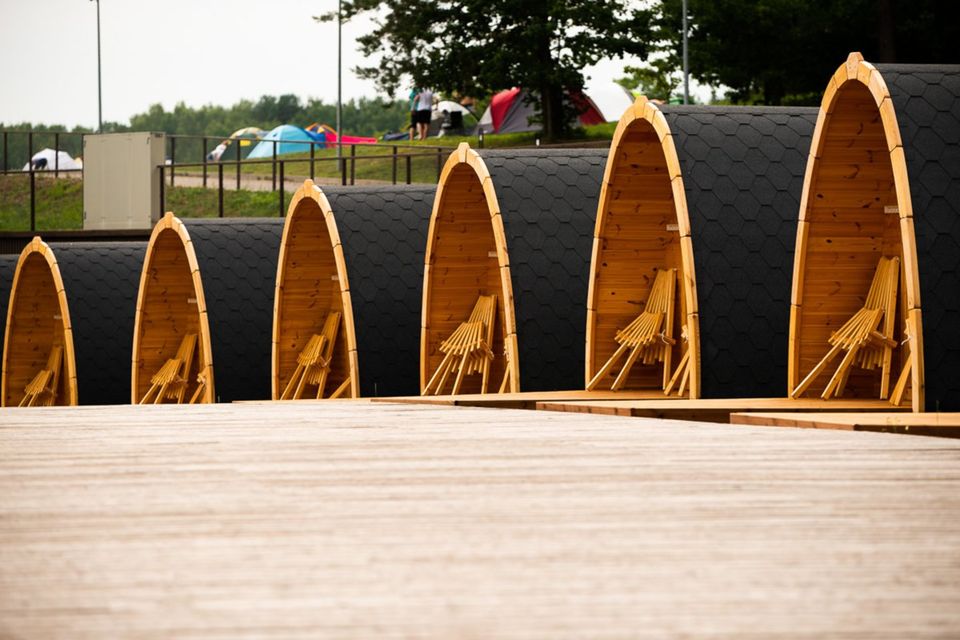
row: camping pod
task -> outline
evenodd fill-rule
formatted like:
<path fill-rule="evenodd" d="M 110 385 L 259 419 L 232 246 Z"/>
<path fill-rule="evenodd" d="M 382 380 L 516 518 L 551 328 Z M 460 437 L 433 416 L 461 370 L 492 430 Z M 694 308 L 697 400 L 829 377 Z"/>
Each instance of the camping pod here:
<path fill-rule="evenodd" d="M 148 245 L 141 275 L 135 318 L 131 382 L 133 402 L 184 402 L 204 402 L 270 399 L 270 330 L 277 257 L 283 221 L 278 219 L 180 219 L 168 212 L 155 226 Z"/>
<path fill-rule="evenodd" d="M 309 179 L 296 191 L 289 207 L 280 248 L 276 282 L 273 334 L 272 389 L 274 399 L 415 395 L 419 392 L 418 375 L 419 334 L 423 254 L 435 186 L 317 187 Z M 317 348 L 317 336 L 323 336 L 326 328 L 328 343 Z"/>
<path fill-rule="evenodd" d="M 909 404 L 913 410 L 947 411 L 960 409 L 960 232 L 960 66 L 872 65 L 853 52 L 829 81 L 823 97 L 808 160 L 797 232 L 790 327 L 788 386 L 794 395 L 826 394 L 833 379 L 829 372 L 841 371 L 846 377 L 840 390 L 853 397 L 889 398 L 896 403 Z M 881 258 L 896 259 L 899 273 L 894 275 L 890 308 L 877 327 L 873 342 L 884 342 L 882 361 L 867 368 L 852 366 L 844 373 L 838 356 L 822 374 L 810 376 L 831 348 L 831 336 L 860 310 L 870 308 L 869 292 L 880 271 Z"/>
<path fill-rule="evenodd" d="M 129 366 L 138 279 L 146 248 L 143 242 L 46 244 L 37 237 L 21 253 L 9 302 L 3 365 L 3 406 L 16 406 L 27 400 L 24 404 L 87 405 L 124 404 L 129 401 Z M 48 377 L 45 385 L 41 379 L 44 374 Z"/>
<path fill-rule="evenodd" d="M 3 335 L 5 334 L 6 320 L 10 291 L 12 287 L 14 275 L 19 256 L 15 254 L 0 254 L 0 363 L 2 363 Z"/>
<path fill-rule="evenodd" d="M 606 150 L 475 151 L 463 142 L 442 168 L 427 236 L 424 273 L 420 374 L 421 392 L 539 391 L 582 387 L 584 324 L 591 239 Z M 481 347 L 474 353 L 465 353 L 460 349 L 470 341 L 460 341 L 478 321 L 490 335 L 473 342 Z M 444 370 L 444 361 L 452 363 L 456 371 Z M 480 317 L 492 311 L 489 326 Z M 458 376 L 457 371 L 473 371 L 471 375 Z M 496 308 L 484 309 L 493 300 Z"/>
<path fill-rule="evenodd" d="M 816 117 L 816 109 L 747 107 L 661 107 L 641 97 L 625 112 L 615 131 L 598 206 L 588 299 L 585 378 L 588 388 L 628 390 L 661 389 L 693 398 L 784 396 L 791 260 L 804 164 Z M 670 274 L 669 295 L 658 303 L 659 323 L 632 363 L 627 358 L 637 348 L 620 334 L 650 310 L 656 282 L 664 273 Z"/>

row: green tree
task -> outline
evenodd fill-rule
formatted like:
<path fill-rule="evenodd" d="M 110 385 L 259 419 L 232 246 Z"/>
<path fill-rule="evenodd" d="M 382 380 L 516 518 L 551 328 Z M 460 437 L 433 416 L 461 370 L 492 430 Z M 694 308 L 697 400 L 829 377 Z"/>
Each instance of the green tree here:
<path fill-rule="evenodd" d="M 729 97 L 736 102 L 760 102 L 773 105 L 792 103 L 818 104 L 826 82 L 850 51 L 861 51 L 867 60 L 874 62 L 938 63 L 956 61 L 956 44 L 960 36 L 960 22 L 953 18 L 956 0 L 688 0 L 690 72 L 693 77 L 712 86 L 725 85 L 733 89 Z M 682 31 L 682 0 L 662 0 L 655 8 L 655 39 L 668 54 L 676 69 L 680 66 Z"/>
<path fill-rule="evenodd" d="M 514 86 L 523 87 L 537 94 L 539 116 L 547 139 L 558 137 L 569 125 L 569 105 L 564 105 L 565 90 L 580 91 L 584 83 L 583 69 L 605 57 L 629 54 L 646 57 L 650 11 L 639 3 L 620 0 L 345 0 L 342 5 L 345 20 L 363 12 L 378 11 L 377 28 L 358 40 L 362 53 L 378 60 L 373 64 L 356 70 L 361 77 L 375 80 L 380 89 L 392 96 L 406 80 L 455 96 L 480 96 Z M 336 20 L 335 12 L 319 16 L 319 20 Z"/>

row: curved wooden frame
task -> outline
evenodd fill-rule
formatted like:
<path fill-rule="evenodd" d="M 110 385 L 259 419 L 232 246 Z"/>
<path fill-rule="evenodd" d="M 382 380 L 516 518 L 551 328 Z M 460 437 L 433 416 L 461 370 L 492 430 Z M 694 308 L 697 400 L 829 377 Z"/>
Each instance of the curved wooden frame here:
<path fill-rule="evenodd" d="M 17 406 L 6 399 L 11 386 L 22 389 L 45 364 L 53 341 L 48 344 L 25 342 L 19 339 L 20 327 L 23 321 L 14 322 L 19 301 L 27 295 L 36 295 L 41 301 L 44 297 L 56 299 L 52 306 L 60 316 L 54 315 L 54 320 L 59 320 L 63 353 L 63 375 L 60 381 L 64 392 L 58 395 L 57 405 L 76 406 L 78 401 L 76 362 L 71 323 L 66 294 L 57 261 L 52 249 L 37 235 L 21 252 L 15 271 L 8 304 L 2 366 L 2 383 L 0 387 L 0 406 Z M 26 344 L 32 344 L 31 366 L 26 368 L 22 374 L 18 371 L 14 375 L 12 359 L 22 354 L 11 352 Z M 28 281 L 34 264 L 41 265 L 49 276 L 52 287 Z M 34 319 L 24 330 L 30 338 L 37 327 Z M 27 287 L 25 296 L 18 295 L 20 287 Z"/>
<path fill-rule="evenodd" d="M 196 304 L 196 319 L 199 357 L 197 363 L 197 371 L 204 376 L 206 383 L 200 402 L 211 403 L 215 401 L 215 383 L 210 329 L 201 276 L 195 251 L 187 227 L 172 213 L 168 211 L 154 227 L 147 248 L 138 292 L 134 331 L 131 376 L 131 402 L 136 405 L 149 386 L 149 379 L 163 364 L 166 358 L 172 357 L 183 336 L 170 332 L 164 353 L 145 361 L 142 353 L 146 323 L 144 318 L 149 300 L 152 276 L 165 268 L 159 263 L 165 252 L 174 251 L 182 253 L 189 276 L 189 289 L 194 298 L 185 300 L 186 305 Z M 171 249 L 166 248 L 168 238 L 173 240 Z M 194 314 L 187 312 L 184 317 Z M 141 368 L 144 376 L 141 380 Z"/>
<path fill-rule="evenodd" d="M 440 358 L 435 347 L 455 329 L 458 323 L 466 319 L 476 299 L 462 301 L 462 317 L 453 318 L 444 323 L 444 329 L 437 328 L 438 318 L 432 317 L 434 297 L 435 274 L 448 257 L 439 253 L 438 234 L 453 209 L 464 204 L 456 201 L 456 192 L 478 186 L 482 189 L 484 206 L 488 215 L 499 275 L 500 289 L 497 293 L 500 310 L 498 321 L 501 327 L 509 381 L 508 392 L 520 392 L 520 373 L 514 300 L 506 236 L 497 195 L 489 170 L 481 157 L 464 141 L 448 158 L 441 172 L 429 225 L 424 263 L 423 306 L 421 320 L 420 375 L 420 388 L 424 388 L 433 370 L 439 363 Z M 494 350 L 495 358 L 501 354 Z M 490 379 L 497 382 L 496 375 Z"/>
<path fill-rule="evenodd" d="M 644 131 L 655 133 L 662 154 L 650 170 L 651 175 L 660 173 L 670 182 L 671 198 L 680 250 L 679 278 L 690 357 L 689 398 L 700 397 L 700 348 L 697 294 L 690 221 L 680 164 L 672 134 L 664 116 L 657 106 L 641 96 L 621 117 L 614 134 L 599 199 L 589 280 L 585 353 L 585 384 L 590 381 L 603 362 L 615 349 L 611 333 L 602 350 L 598 336 L 598 322 L 604 313 L 600 308 L 600 287 L 598 283 L 600 265 L 610 261 L 604 256 L 607 237 L 607 224 L 612 203 L 618 196 L 618 191 L 630 185 L 617 183 L 615 176 L 622 162 L 629 135 Z M 648 222 L 652 227 L 645 233 L 652 238 L 662 232 L 659 217 L 651 216 Z M 639 308 L 631 314 L 619 314 L 620 329 L 625 326 L 639 313 Z M 639 288 L 635 292 L 649 291 L 653 278 Z M 646 213 L 637 206 L 634 211 L 639 217 Z M 626 260 L 624 269 L 635 276 Z M 634 239 L 630 242 L 637 245 L 644 240 Z M 642 278 L 636 277 L 638 285 Z"/>
<path fill-rule="evenodd" d="M 359 398 L 359 367 L 356 336 L 348 274 L 335 215 L 325 195 L 309 178 L 294 194 L 288 208 L 281 241 L 276 278 L 273 315 L 271 391 L 273 400 L 278 400 L 287 381 L 282 380 L 283 359 L 288 360 L 286 369 L 290 369 L 312 333 L 319 333 L 324 323 L 324 317 L 313 317 L 299 334 L 287 325 L 287 311 L 302 323 L 302 314 L 314 308 L 312 302 L 304 309 L 293 307 L 292 303 L 284 304 L 284 287 L 288 279 L 304 270 L 308 272 L 307 278 L 315 278 L 316 262 L 295 263 L 291 260 L 297 227 L 312 214 L 318 213 L 323 216 L 329 246 L 315 247 L 316 251 L 332 253 L 340 305 L 336 310 L 343 314 L 334 355 L 340 367 L 346 370 L 350 380 L 349 397 Z M 338 378 L 333 376 L 331 389 L 336 389 Z M 287 339 L 293 334 L 293 341 Z"/>
<path fill-rule="evenodd" d="M 923 390 L 923 341 L 921 317 L 919 274 L 911 195 L 904 151 L 894 105 L 882 75 L 857 52 L 853 51 L 830 79 L 823 97 L 809 154 L 801 199 L 794 265 L 789 342 L 788 389 L 791 394 L 801 380 L 803 314 L 808 267 L 807 260 L 811 242 L 811 230 L 814 224 L 812 205 L 824 195 L 817 191 L 826 149 L 838 104 L 850 91 L 858 91 L 871 97 L 883 132 L 884 146 L 880 151 L 888 155 L 892 174 L 891 178 L 897 205 L 902 263 L 902 316 L 906 325 L 904 330 L 909 337 L 912 372 L 911 379 L 911 401 L 913 411 L 921 411 L 924 405 Z M 871 275 L 877 262 L 875 258 L 862 269 Z M 831 249 L 838 254 L 844 249 L 835 245 Z M 824 352 L 828 345 L 824 342 L 817 347 Z M 858 165 L 848 164 L 858 172 Z M 864 212 L 870 211 L 870 207 L 862 206 Z M 880 209 L 881 216 L 890 214 Z M 806 296 L 808 304 L 813 296 Z"/>

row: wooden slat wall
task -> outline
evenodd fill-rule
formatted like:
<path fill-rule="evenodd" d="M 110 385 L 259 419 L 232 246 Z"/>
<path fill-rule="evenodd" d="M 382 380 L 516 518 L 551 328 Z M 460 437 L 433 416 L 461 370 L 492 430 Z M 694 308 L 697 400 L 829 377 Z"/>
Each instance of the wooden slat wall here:
<path fill-rule="evenodd" d="M 151 386 L 150 379 L 168 359 L 174 357 L 185 333 L 198 334 L 198 345 L 209 338 L 201 329 L 201 314 L 196 283 L 183 241 L 174 229 L 164 228 L 154 239 L 145 265 L 138 305 L 138 319 L 135 338 L 134 364 L 136 373 L 133 394 L 136 403 Z M 193 361 L 187 397 L 192 396 L 197 373 L 209 366 L 202 345 Z"/>
<path fill-rule="evenodd" d="M 17 406 L 23 398 L 24 388 L 41 369 L 45 368 L 53 344 L 65 345 L 63 310 L 50 266 L 41 253 L 33 252 L 28 254 L 21 267 L 16 289 L 12 294 L 6 333 L 4 360 L 5 395 L 3 399 L 4 406 Z M 62 406 L 70 405 L 69 379 L 66 373 L 68 367 L 64 361 L 55 404 Z M 72 348 L 69 353 L 65 350 L 63 358 L 73 357 Z"/>
<path fill-rule="evenodd" d="M 805 254 L 802 258 L 803 303 L 798 312 L 800 324 L 798 355 L 799 374 L 801 378 L 815 366 L 829 348 L 828 338 L 864 304 L 880 256 L 903 256 L 894 175 L 881 117 L 874 98 L 864 84 L 849 82 L 841 88 L 823 128 L 819 151 L 807 189 L 806 223 L 808 231 Z M 877 371 L 864 371 L 854 367 L 845 390 L 849 397 L 879 397 L 880 377 Z M 824 373 L 806 394 L 813 397 L 821 393 L 830 376 Z M 902 340 L 902 305 L 898 305 L 895 340 Z M 893 375 L 900 371 L 902 348 L 894 352 Z"/>
<path fill-rule="evenodd" d="M 610 160 L 609 181 L 605 191 L 607 199 L 601 202 L 599 234 L 600 242 L 592 267 L 594 318 L 592 348 L 587 351 L 589 379 L 618 347 L 614 339 L 617 331 L 625 327 L 643 310 L 658 268 L 676 268 L 678 276 L 673 334 L 677 342 L 673 350 L 672 363 L 678 363 L 685 344 L 679 339 L 686 314 L 681 288 L 684 276 L 680 250 L 680 235 L 670 175 L 662 144 L 651 123 L 639 117 L 630 124 Z M 633 366 L 625 390 L 662 388 L 662 366 Z"/>
<path fill-rule="evenodd" d="M 496 294 L 498 298 L 498 313 L 493 347 L 494 358 L 490 372 L 490 384 L 495 392 L 505 370 L 504 339 L 505 296 L 502 286 L 497 246 L 491 222 L 490 208 L 477 173 L 468 164 L 459 164 L 449 174 L 437 196 L 438 202 L 435 206 L 434 233 L 431 257 L 429 283 L 431 304 L 424 319 L 427 327 L 426 338 L 427 369 L 431 372 L 439 365 L 443 355 L 439 350 L 440 343 L 452 333 L 458 325 L 466 320 L 479 296 Z M 464 377 L 461 393 L 480 392 L 480 376 Z"/>
<path fill-rule="evenodd" d="M 285 236 L 285 244 L 281 246 L 282 280 L 278 285 L 275 321 L 275 334 L 278 339 L 275 349 L 275 363 L 273 392 L 276 399 L 283 392 L 297 366 L 297 358 L 312 335 L 321 333 L 327 314 L 333 311 L 343 313 L 342 286 L 334 255 L 334 244 L 330 236 L 325 217 L 316 200 L 305 197 L 298 202 L 296 210 L 291 212 Z M 348 332 L 343 323 L 348 322 L 351 317 L 343 316 L 333 353 L 330 375 L 326 390 L 328 395 L 350 375 L 349 352 L 347 341 Z"/>

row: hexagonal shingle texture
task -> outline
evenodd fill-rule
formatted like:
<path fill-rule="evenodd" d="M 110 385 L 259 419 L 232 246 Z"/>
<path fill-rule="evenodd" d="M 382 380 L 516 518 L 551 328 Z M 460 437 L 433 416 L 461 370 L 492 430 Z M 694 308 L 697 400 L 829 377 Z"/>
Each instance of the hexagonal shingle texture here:
<path fill-rule="evenodd" d="M 574 150 L 545 150 L 479 151 L 493 179 L 505 227 L 515 305 L 520 364 L 520 383 L 522 391 L 545 391 L 583 388 L 586 303 L 594 227 L 601 183 L 608 153 L 606 149 Z"/>
<path fill-rule="evenodd" d="M 400 186 L 375 187 L 322 187 L 335 215 L 344 253 L 350 287 L 357 342 L 361 393 L 364 397 L 410 395 L 419 395 L 419 368 L 420 322 L 426 238 L 436 190 L 435 186 Z"/>
<path fill-rule="evenodd" d="M 744 397 L 780 397 L 785 395 L 793 256 L 805 164 L 818 111 L 814 108 L 730 107 L 669 107 L 661 107 L 672 131 L 682 171 L 690 218 L 700 317 L 701 362 L 701 395 L 705 398 Z"/>
<path fill-rule="evenodd" d="M 6 318 L 9 300 L 9 296 L 19 256 L 18 254 L 0 254 L 0 361 L 2 361 L 3 347 L 6 324 Z"/>
<path fill-rule="evenodd" d="M 276 270 L 284 220 L 280 218 L 246 219 L 182 219 L 188 230 L 196 253 L 202 281 L 211 335 L 215 385 L 217 400 L 224 402 L 269 399 L 271 395 L 271 343 Z"/>
<path fill-rule="evenodd" d="M 898 122 L 907 165 L 918 255 L 924 347 L 926 411 L 958 411 L 960 406 L 960 351 L 957 347 L 957 334 L 960 329 L 960 231 L 956 223 L 960 216 L 960 65 L 895 65 L 877 64 L 879 70 L 890 92 Z"/>
<path fill-rule="evenodd" d="M 73 333 L 79 401 L 80 405 L 126 404 L 130 402 L 130 368 L 136 305 L 142 268 L 147 246 L 145 242 L 77 243 L 51 243 L 64 285 Z"/>

